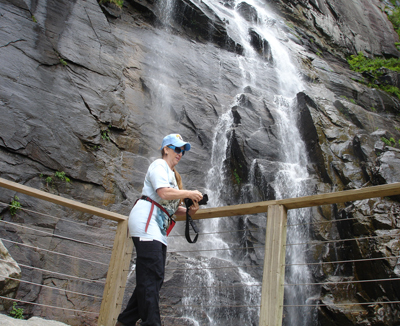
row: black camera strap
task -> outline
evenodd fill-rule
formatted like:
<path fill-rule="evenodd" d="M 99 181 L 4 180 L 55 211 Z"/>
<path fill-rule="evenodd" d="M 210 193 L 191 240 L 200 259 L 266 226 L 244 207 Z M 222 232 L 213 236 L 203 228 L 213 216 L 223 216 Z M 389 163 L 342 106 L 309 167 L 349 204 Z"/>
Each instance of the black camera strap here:
<path fill-rule="evenodd" d="M 185 236 L 186 238 L 189 243 L 196 243 L 198 238 L 199 232 L 197 226 L 189 214 L 189 209 L 187 209 L 186 214 L 186 219 Z M 192 240 L 190 236 L 189 228 L 189 224 L 191 225 L 193 230 L 196 234 L 194 239 Z"/>
<path fill-rule="evenodd" d="M 197 226 L 192 218 L 189 214 L 189 208 L 188 204 L 185 199 L 186 209 L 187 207 L 186 216 L 185 237 L 189 243 L 196 243 L 198 238 L 199 232 Z M 189 227 L 189 223 L 196 234 L 194 239 L 192 240 L 190 236 Z"/>

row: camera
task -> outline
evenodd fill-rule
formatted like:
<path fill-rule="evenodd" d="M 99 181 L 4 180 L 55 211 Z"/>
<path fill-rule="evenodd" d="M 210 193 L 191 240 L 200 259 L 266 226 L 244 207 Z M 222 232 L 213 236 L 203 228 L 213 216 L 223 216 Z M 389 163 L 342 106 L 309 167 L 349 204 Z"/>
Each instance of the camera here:
<path fill-rule="evenodd" d="M 207 194 L 203 194 L 203 198 L 197 203 L 200 205 L 206 205 L 208 201 L 208 196 Z M 185 198 L 184 201 L 185 204 L 187 208 L 193 205 L 193 201 L 189 198 Z"/>

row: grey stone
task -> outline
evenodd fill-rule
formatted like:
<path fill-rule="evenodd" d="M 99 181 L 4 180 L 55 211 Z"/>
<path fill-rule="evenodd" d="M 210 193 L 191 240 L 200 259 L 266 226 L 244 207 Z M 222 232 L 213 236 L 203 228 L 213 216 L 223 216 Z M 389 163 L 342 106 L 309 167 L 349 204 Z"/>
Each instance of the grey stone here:
<path fill-rule="evenodd" d="M 1 240 L 0 242 L 0 256 L 1 260 L 0 267 L 0 295 L 3 297 L 15 298 L 20 283 L 19 280 L 21 277 L 21 270 L 17 263 L 11 256 Z M 12 305 L 12 301 L 5 299 L 0 299 L 0 311 L 8 310 Z"/>
<path fill-rule="evenodd" d="M 27 320 L 23 320 L 17 319 L 4 315 L 0 314 L 0 322 L 2 326 L 67 326 L 69 325 L 61 322 L 43 319 L 44 318 L 32 317 Z"/>

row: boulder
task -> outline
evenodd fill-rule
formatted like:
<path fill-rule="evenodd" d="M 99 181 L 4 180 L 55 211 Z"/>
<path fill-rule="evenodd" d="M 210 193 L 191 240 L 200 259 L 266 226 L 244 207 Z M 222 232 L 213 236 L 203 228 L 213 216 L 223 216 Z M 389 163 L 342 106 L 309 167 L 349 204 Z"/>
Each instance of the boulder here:
<path fill-rule="evenodd" d="M 21 270 L 16 261 L 12 258 L 7 249 L 4 245 L 2 241 L 0 241 L 0 259 L 1 257 L 0 266 L 0 296 L 12 298 L 15 298 L 18 288 L 20 284 L 19 280 L 21 277 Z M 13 305 L 13 301 L 5 299 L 0 299 L 0 311 L 4 311 L 9 309 Z"/>
<path fill-rule="evenodd" d="M 37 317 L 31 317 L 30 319 L 26 320 L 17 319 L 1 314 L 0 315 L 0 324 L 3 326 L 69 326 L 66 324 L 61 322 L 50 320 L 45 319 Z"/>

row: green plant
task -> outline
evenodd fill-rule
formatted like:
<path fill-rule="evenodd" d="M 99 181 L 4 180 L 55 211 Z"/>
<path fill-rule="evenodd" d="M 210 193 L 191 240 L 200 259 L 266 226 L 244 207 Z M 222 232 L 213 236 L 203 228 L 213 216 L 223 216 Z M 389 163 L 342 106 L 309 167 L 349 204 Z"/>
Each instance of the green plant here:
<path fill-rule="evenodd" d="M 66 176 L 65 172 L 61 171 L 62 172 L 57 171 L 56 173 L 55 171 L 55 175 L 54 173 L 55 177 L 56 177 L 62 180 L 62 181 L 69 182 L 70 182 L 70 179 Z"/>
<path fill-rule="evenodd" d="M 390 146 L 395 147 L 397 144 L 396 140 L 392 137 L 389 139 L 388 139 L 385 137 L 381 137 L 381 140 L 388 146 Z"/>
<path fill-rule="evenodd" d="M 103 140 L 110 141 L 109 132 L 109 128 L 111 127 L 108 127 L 108 129 L 102 130 L 101 131 L 101 137 Z"/>
<path fill-rule="evenodd" d="M 237 172 L 236 168 L 233 173 L 236 183 L 240 185 L 242 180 L 241 179 Z"/>
<path fill-rule="evenodd" d="M 35 23 L 37 23 L 37 20 L 35 16 L 33 14 L 32 17 L 32 21 Z"/>
<path fill-rule="evenodd" d="M 391 59 L 377 58 L 372 59 L 364 56 L 363 52 L 359 52 L 357 56 L 352 54 L 347 60 L 352 70 L 359 72 L 368 72 L 372 73 L 373 72 L 379 75 L 380 72 L 375 71 L 383 67 L 395 71 L 400 71 L 400 58 L 389 58 Z"/>
<path fill-rule="evenodd" d="M 106 3 L 110 3 L 114 4 L 120 8 L 122 8 L 124 1 L 122 0 L 100 0 L 99 3 L 101 4 Z"/>
<path fill-rule="evenodd" d="M 392 10 L 389 12 L 388 13 L 388 18 L 391 22 L 396 32 L 397 32 L 400 38 L 400 7 L 397 6 L 397 7 Z M 395 1 L 391 3 L 396 6 L 396 2 Z"/>
<path fill-rule="evenodd" d="M 17 303 L 15 302 L 14 301 L 11 311 L 9 313 L 10 316 L 17 319 L 24 319 L 23 315 L 24 311 L 24 309 L 22 308 L 16 308 Z"/>
<path fill-rule="evenodd" d="M 391 145 L 390 141 L 386 138 L 385 137 L 381 137 L 381 139 L 386 145 L 390 146 Z"/>
<path fill-rule="evenodd" d="M 69 177 L 66 176 L 65 172 L 61 171 L 57 171 L 51 176 L 46 176 L 42 174 L 38 175 L 41 177 L 39 178 L 45 178 L 46 185 L 48 186 L 53 184 L 54 180 L 53 178 L 57 178 L 68 183 L 69 182 L 71 181 Z"/>
<path fill-rule="evenodd" d="M 69 64 L 62 58 L 60 58 L 60 62 L 63 66 L 67 66 Z"/>
<path fill-rule="evenodd" d="M 394 86 L 385 84 L 380 82 L 379 78 L 385 74 L 385 71 L 380 68 L 385 68 L 389 70 L 400 72 L 400 58 L 392 58 L 388 59 L 380 58 L 375 58 L 371 59 L 364 56 L 363 52 L 359 52 L 357 56 L 352 54 L 347 60 L 349 64 L 351 69 L 357 72 L 362 73 L 368 73 L 367 81 L 363 80 L 358 82 L 363 83 L 370 87 L 378 88 L 392 95 L 397 96 L 400 100 L 400 89 Z"/>
<path fill-rule="evenodd" d="M 10 207 L 10 213 L 13 217 L 17 212 L 17 211 L 21 209 L 21 203 L 19 202 L 19 198 L 15 195 L 13 199 L 11 200 Z"/>

